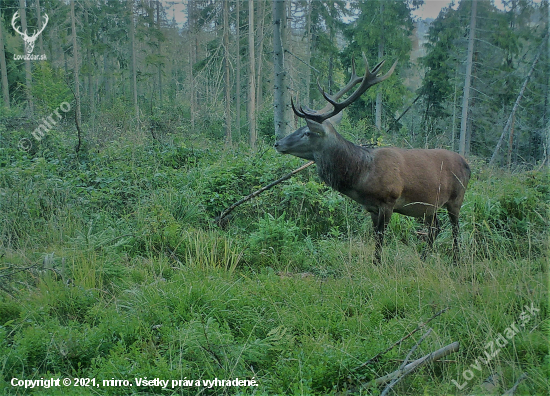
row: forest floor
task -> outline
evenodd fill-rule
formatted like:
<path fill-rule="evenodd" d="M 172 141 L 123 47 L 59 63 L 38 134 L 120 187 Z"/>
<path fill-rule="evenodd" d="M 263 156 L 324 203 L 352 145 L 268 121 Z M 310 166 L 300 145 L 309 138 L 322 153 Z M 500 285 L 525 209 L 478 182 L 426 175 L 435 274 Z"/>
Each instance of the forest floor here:
<path fill-rule="evenodd" d="M 369 219 L 356 204 L 329 189 L 319 181 L 312 167 L 235 210 L 225 230 L 212 221 L 228 205 L 302 164 L 299 160 L 279 156 L 266 146 L 255 155 L 241 150 L 225 152 L 174 144 L 145 146 L 123 145 L 75 156 L 59 151 L 32 153 L 0 151 L 0 393 L 7 395 L 26 394 L 122 395 L 141 394 L 186 395 L 207 394 L 272 395 L 379 394 L 385 386 L 366 388 L 365 383 L 397 370 L 411 349 L 428 330 L 433 329 L 412 354 L 409 362 L 458 341 L 459 350 L 410 373 L 392 388 L 400 395 L 442 395 L 503 394 L 525 373 L 515 395 L 549 395 L 549 366 L 548 267 L 550 186 L 546 169 L 510 172 L 496 171 L 472 162 L 473 173 L 461 215 L 462 262 L 457 267 L 451 263 L 451 235 L 446 213 L 441 235 L 425 261 L 419 260 L 424 243 L 416 234 L 422 229 L 415 221 L 397 215 L 391 220 L 381 266 L 372 265 L 374 243 Z M 411 336 L 370 363 L 365 363 L 413 331 Z"/>

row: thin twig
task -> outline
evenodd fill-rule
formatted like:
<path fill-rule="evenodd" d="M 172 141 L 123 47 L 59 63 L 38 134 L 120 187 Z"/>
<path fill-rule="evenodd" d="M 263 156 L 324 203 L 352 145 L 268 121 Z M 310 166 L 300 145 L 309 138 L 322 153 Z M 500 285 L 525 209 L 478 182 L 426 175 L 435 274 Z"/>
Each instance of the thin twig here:
<path fill-rule="evenodd" d="M 228 215 L 237 207 L 247 201 L 257 196 L 261 193 L 286 180 L 290 178 L 297 173 L 305 169 L 315 163 L 314 161 L 310 161 L 304 165 L 294 170 L 281 178 L 254 192 L 250 194 L 244 198 L 235 203 L 223 211 L 215 220 L 218 225 L 223 227 L 225 225 L 224 218 Z"/>

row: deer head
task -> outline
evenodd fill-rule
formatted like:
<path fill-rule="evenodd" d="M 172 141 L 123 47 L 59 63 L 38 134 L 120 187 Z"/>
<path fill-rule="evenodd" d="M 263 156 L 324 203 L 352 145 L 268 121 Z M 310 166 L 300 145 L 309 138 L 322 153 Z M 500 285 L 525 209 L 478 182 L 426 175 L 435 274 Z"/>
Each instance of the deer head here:
<path fill-rule="evenodd" d="M 20 16 L 18 11 L 12 16 L 12 26 L 15 31 L 22 36 L 24 41 L 25 47 L 25 54 L 28 55 L 32 54 L 36 40 L 42 31 L 43 31 L 47 24 L 49 19 L 46 13 L 44 16 L 44 22 L 41 29 L 37 32 L 33 33 L 33 35 L 29 36 L 27 34 L 27 30 L 23 32 L 17 28 L 15 22 Z"/>
<path fill-rule="evenodd" d="M 342 110 L 358 99 L 361 95 L 371 87 L 385 80 L 391 76 L 396 66 L 397 60 L 387 73 L 381 76 L 377 75 L 385 61 L 381 61 L 371 71 L 364 53 L 363 57 L 366 67 L 366 71 L 364 77 L 359 77 L 356 75 L 354 62 L 352 62 L 352 74 L 349 82 L 344 88 L 332 96 L 327 94 L 318 82 L 319 89 L 328 103 L 323 109 L 317 111 L 301 106 L 297 109 L 292 99 L 291 105 L 295 114 L 299 117 L 306 120 L 307 126 L 300 128 L 293 133 L 282 139 L 275 144 L 275 148 L 281 153 L 285 154 L 289 154 L 310 160 L 315 160 L 315 154 L 321 151 L 326 147 L 331 145 L 332 137 L 336 134 L 335 125 L 339 120 Z M 348 98 L 341 102 L 336 101 L 350 90 L 358 83 L 361 83 L 357 90 L 351 94 Z"/>

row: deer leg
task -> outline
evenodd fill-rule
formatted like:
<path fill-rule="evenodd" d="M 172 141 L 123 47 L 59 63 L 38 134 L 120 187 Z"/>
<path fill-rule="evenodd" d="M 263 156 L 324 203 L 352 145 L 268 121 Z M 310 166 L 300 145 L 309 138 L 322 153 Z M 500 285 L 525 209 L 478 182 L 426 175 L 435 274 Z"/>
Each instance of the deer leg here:
<path fill-rule="evenodd" d="M 384 237 L 385 230 L 391 218 L 394 209 L 390 208 L 380 207 L 377 214 L 376 212 L 371 212 L 371 217 L 373 224 L 373 228 L 375 235 L 375 251 L 374 264 L 381 264 L 381 254 Z"/>
<path fill-rule="evenodd" d="M 422 254 L 421 257 L 422 260 L 425 260 L 428 252 L 432 250 L 434 242 L 438 235 L 440 231 L 440 226 L 438 218 L 436 212 L 435 214 L 424 223 L 428 226 L 428 232 L 427 245 Z"/>

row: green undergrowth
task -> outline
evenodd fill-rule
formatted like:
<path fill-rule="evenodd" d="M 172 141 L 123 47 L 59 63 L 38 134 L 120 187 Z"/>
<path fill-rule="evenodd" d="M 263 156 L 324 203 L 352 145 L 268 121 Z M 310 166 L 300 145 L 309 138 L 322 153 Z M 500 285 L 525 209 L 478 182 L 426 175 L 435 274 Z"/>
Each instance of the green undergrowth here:
<path fill-rule="evenodd" d="M 475 166 L 461 215 L 462 264 L 451 265 L 451 233 L 446 214 L 442 213 L 443 230 L 427 260 L 419 260 L 425 242 L 415 234 L 426 231 L 412 219 L 396 215 L 391 220 L 381 266 L 372 265 L 374 242 L 369 218 L 355 203 L 328 188 L 317 179 L 313 166 L 236 209 L 222 229 L 213 220 L 225 207 L 303 164 L 302 160 L 278 155 L 267 146 L 252 154 L 242 149 L 220 151 L 177 143 L 166 145 L 119 145 L 74 157 L 61 148 L 24 153 L 11 146 L 0 149 L 0 384 L 3 394 L 22 394 L 26 391 L 10 386 L 11 379 L 84 378 L 129 380 L 135 385 L 72 389 L 71 394 L 241 394 L 322 395 L 348 391 L 352 394 L 379 394 L 379 389 L 361 390 L 359 385 L 395 370 L 427 327 L 365 367 L 361 365 L 444 308 L 449 309 L 428 324 L 434 330 L 410 358 L 417 358 L 458 340 L 461 350 L 408 375 L 395 387 L 397 394 L 483 394 L 482 382 L 497 371 L 501 377 L 499 392 L 511 388 L 522 373 L 529 375 L 515 394 L 548 395 L 548 212 L 550 201 L 548 174 L 545 170 L 507 173 Z M 254 379 L 258 387 L 182 387 L 136 386 L 134 378 L 174 380 Z M 66 387 L 27 389 L 34 394 L 67 394 Z M 484 358 L 488 343 L 503 344 L 491 359 Z M 504 343 L 500 338 L 513 325 L 520 330 Z"/>

